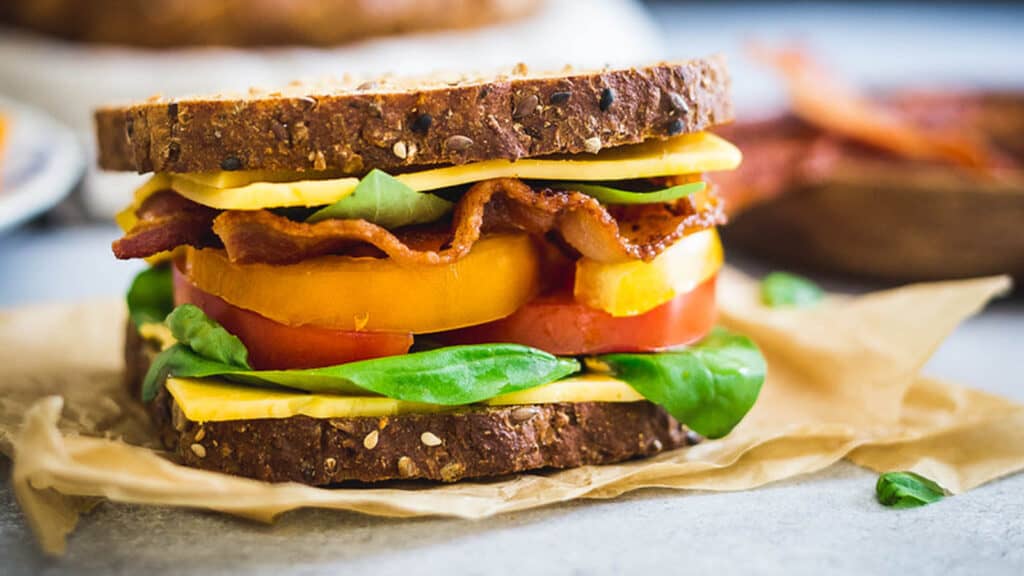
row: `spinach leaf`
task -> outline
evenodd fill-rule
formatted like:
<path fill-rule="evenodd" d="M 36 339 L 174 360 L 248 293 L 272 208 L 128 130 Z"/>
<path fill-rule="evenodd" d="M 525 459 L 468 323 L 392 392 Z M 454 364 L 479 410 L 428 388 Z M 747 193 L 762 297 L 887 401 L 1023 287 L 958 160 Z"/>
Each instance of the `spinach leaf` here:
<path fill-rule="evenodd" d="M 352 194 L 312 214 L 306 221 L 315 222 L 327 219 L 363 219 L 389 229 L 410 225 L 434 222 L 452 210 L 454 204 L 435 195 L 416 191 L 383 171 L 374 169 L 359 182 Z"/>
<path fill-rule="evenodd" d="M 150 267 L 139 273 L 134 279 L 127 294 L 126 299 L 130 318 L 137 326 L 152 322 L 162 322 L 167 315 L 174 308 L 173 299 L 173 286 L 170 266 Z"/>
<path fill-rule="evenodd" d="M 692 346 L 671 351 L 643 354 L 603 354 L 597 358 L 609 365 L 616 376 L 628 383 L 648 400 L 663 407 L 676 419 L 698 433 L 710 438 L 717 438 L 728 434 L 744 417 L 757 399 L 766 374 L 766 364 L 758 348 L 750 339 L 721 329 L 717 329 L 702 341 Z"/>
<path fill-rule="evenodd" d="M 603 204 L 646 204 L 670 202 L 704 190 L 706 186 L 706 182 L 694 182 L 649 192 L 639 192 L 623 190 L 601 185 L 576 182 L 559 182 L 552 187 L 559 189 L 577 191 L 593 197 Z"/>
<path fill-rule="evenodd" d="M 515 344 L 491 344 L 447 347 L 428 351 L 361 361 L 324 368 L 295 370 L 255 371 L 243 369 L 201 356 L 186 346 L 179 344 L 160 353 L 152 364 L 143 384 L 143 401 L 152 401 L 167 376 L 200 378 L 218 376 L 234 381 L 259 386 L 280 386 L 308 391 L 354 395 L 377 394 L 399 400 L 446 405 L 459 405 L 475 403 L 503 394 L 531 388 L 552 382 L 579 371 L 580 367 L 576 360 L 559 358 L 539 350 Z"/>
<path fill-rule="evenodd" d="M 922 506 L 939 501 L 947 495 L 944 489 L 934 481 L 915 473 L 907 471 L 897 471 L 882 474 L 876 484 L 876 498 L 883 505 L 895 508 L 910 508 Z"/>
<path fill-rule="evenodd" d="M 771 272 L 761 280 L 760 293 L 763 304 L 770 307 L 805 307 L 816 303 L 824 297 L 824 293 L 820 287 L 810 280 L 804 277 L 784 272 Z"/>
<path fill-rule="evenodd" d="M 240 339 L 230 333 L 215 321 L 211 319 L 197 306 L 190 304 L 185 304 L 175 308 L 166 318 L 166 324 L 175 338 L 181 343 L 195 351 L 199 356 L 238 368 L 249 369 L 247 349 Z"/>

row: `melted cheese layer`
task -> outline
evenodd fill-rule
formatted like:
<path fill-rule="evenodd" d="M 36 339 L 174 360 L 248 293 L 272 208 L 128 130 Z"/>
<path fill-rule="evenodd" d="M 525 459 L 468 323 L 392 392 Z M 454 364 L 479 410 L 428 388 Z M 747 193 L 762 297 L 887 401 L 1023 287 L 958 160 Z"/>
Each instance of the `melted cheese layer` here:
<path fill-rule="evenodd" d="M 698 133 L 603 150 L 596 154 L 521 159 L 517 161 L 496 160 L 436 168 L 396 175 L 397 179 L 418 191 L 427 191 L 503 177 L 563 181 L 608 181 L 699 173 L 734 169 L 741 163 L 742 155 L 734 145 L 711 133 Z M 277 207 L 311 207 L 331 204 L 351 194 L 360 180 L 352 177 L 334 177 L 332 173 L 251 171 L 196 174 L 158 173 L 136 191 L 134 204 L 124 213 L 133 214 L 144 199 L 157 191 L 171 189 L 200 204 L 223 210 L 254 210 Z"/>
<path fill-rule="evenodd" d="M 188 419 L 197 422 L 283 418 L 301 415 L 319 418 L 379 417 L 410 413 L 434 413 L 458 410 L 463 407 L 416 403 L 375 396 L 345 396 L 325 394 L 312 394 L 299 391 L 254 388 L 214 379 L 168 378 L 166 387 Z M 645 399 L 626 383 L 606 375 L 588 374 L 569 378 L 535 388 L 499 396 L 482 404 L 493 406 L 539 404 L 570 402 L 633 402 Z"/>

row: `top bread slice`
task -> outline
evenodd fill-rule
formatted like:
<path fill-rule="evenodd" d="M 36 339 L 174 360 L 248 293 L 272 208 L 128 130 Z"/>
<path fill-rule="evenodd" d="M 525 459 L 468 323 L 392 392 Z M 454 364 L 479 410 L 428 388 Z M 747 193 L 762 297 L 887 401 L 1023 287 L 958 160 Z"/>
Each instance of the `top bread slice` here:
<path fill-rule="evenodd" d="M 356 176 L 375 168 L 393 172 L 420 166 L 562 154 L 593 153 L 605 148 L 700 131 L 733 120 L 729 78 L 724 58 L 714 57 L 640 67 L 536 74 L 521 65 L 508 72 L 487 76 L 432 77 L 425 79 L 379 78 L 371 81 L 347 80 L 316 84 L 294 83 L 278 91 L 251 90 L 247 95 L 222 95 L 176 99 L 155 98 L 135 105 L 103 108 L 96 112 L 100 167 L 109 170 L 181 173 L 232 170 L 333 171 Z"/>

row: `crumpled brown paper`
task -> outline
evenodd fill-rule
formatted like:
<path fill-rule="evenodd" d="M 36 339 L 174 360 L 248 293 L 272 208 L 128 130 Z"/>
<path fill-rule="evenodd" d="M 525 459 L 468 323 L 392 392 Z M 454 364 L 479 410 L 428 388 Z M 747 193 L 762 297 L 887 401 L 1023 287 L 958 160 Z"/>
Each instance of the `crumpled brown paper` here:
<path fill-rule="evenodd" d="M 768 358 L 769 376 L 754 410 L 728 437 L 641 461 L 513 477 L 509 479 L 439 486 L 321 489 L 295 484 L 270 484 L 177 466 L 157 449 L 143 412 L 120 388 L 123 306 L 117 301 L 14 310 L 0 314 L 0 364 L 6 368 L 0 383 L 0 450 L 14 455 L 13 483 L 17 497 L 45 551 L 59 554 L 80 513 L 102 498 L 123 502 L 204 508 L 268 522 L 286 510 L 311 506 L 350 510 L 381 516 L 439 515 L 476 518 L 578 498 L 608 498 L 643 487 L 740 490 L 824 468 L 844 457 L 874 470 L 913 469 L 957 493 L 1024 467 L 1024 406 L 995 396 L 918 376 L 918 371 L 942 340 L 962 321 L 1010 286 L 1006 277 L 917 285 L 856 297 L 835 297 L 808 309 L 766 309 L 758 303 L 755 281 L 726 270 L 719 283 L 722 324 L 754 337 Z"/>

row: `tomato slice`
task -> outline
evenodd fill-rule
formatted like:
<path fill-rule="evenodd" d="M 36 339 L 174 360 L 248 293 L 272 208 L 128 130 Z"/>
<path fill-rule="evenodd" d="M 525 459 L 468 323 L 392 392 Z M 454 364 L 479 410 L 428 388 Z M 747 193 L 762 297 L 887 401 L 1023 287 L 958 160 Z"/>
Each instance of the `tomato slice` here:
<path fill-rule="evenodd" d="M 406 354 L 413 343 L 413 336 L 408 333 L 336 330 L 309 326 L 295 327 L 275 322 L 256 313 L 233 305 L 196 287 L 174 266 L 174 288 L 175 304 L 191 303 L 197 306 L 243 342 L 248 347 L 250 364 L 257 369 L 291 369 L 323 367 L 372 358 Z"/>
<path fill-rule="evenodd" d="M 627 317 L 615 317 L 608 313 L 576 302 L 570 290 L 540 297 L 530 302 L 511 315 L 501 320 L 436 335 L 440 341 L 453 344 L 486 343 L 517 343 L 534 347 L 559 355 L 579 355 L 618 352 L 648 352 L 691 343 L 700 340 L 710 331 L 716 321 L 715 290 L 715 275 L 693 289 L 643 314 Z"/>
<path fill-rule="evenodd" d="M 583 257 L 575 263 L 574 293 L 576 300 L 590 307 L 606 311 L 616 317 L 635 316 L 650 311 L 680 295 L 689 292 L 705 280 L 716 274 L 723 264 L 723 250 L 715 228 L 708 228 L 685 236 L 649 262 L 634 260 L 622 262 L 599 262 Z"/>
<path fill-rule="evenodd" d="M 182 270 L 195 286 L 232 304 L 288 326 L 313 326 L 333 330 L 426 333 L 445 331 L 492 321 L 508 316 L 539 293 L 541 277 L 538 245 L 528 234 L 490 234 L 478 240 L 467 255 L 449 264 L 404 264 L 389 258 L 341 256 L 322 256 L 287 265 L 243 264 L 232 262 L 223 250 L 186 248 Z"/>

